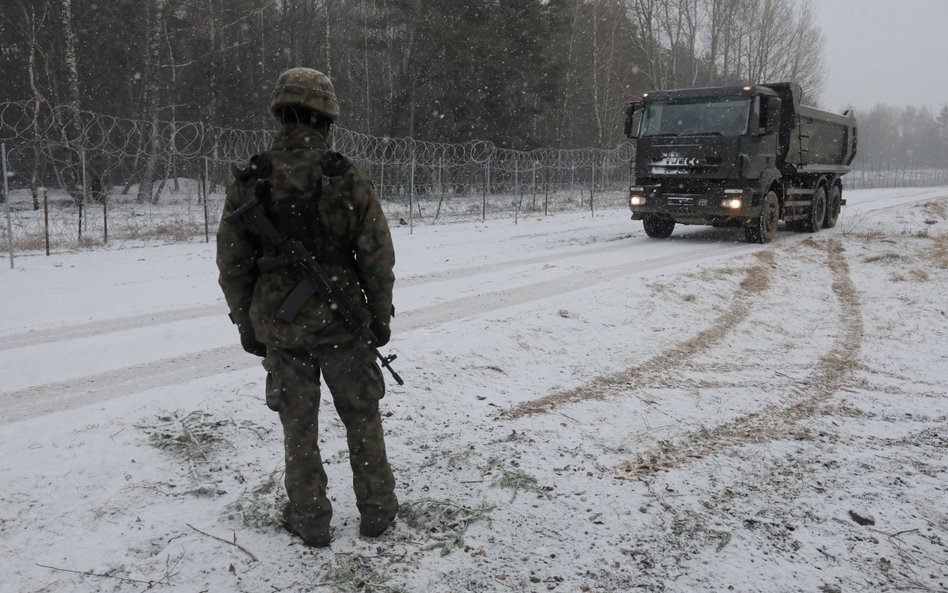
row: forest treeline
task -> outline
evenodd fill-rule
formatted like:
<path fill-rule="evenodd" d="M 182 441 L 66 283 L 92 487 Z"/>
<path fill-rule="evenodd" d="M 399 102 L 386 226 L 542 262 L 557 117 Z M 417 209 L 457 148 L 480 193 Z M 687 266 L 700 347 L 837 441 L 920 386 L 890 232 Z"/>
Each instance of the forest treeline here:
<path fill-rule="evenodd" d="M 937 113 L 927 107 L 907 106 L 895 106 L 880 104 L 865 112 L 856 112 L 859 129 L 859 145 L 856 166 L 864 168 L 948 168 L 948 105 L 943 105 Z"/>
<path fill-rule="evenodd" d="M 302 65 L 330 73 L 343 107 L 342 126 L 374 136 L 406 136 L 441 142 L 487 140 L 511 148 L 613 146 L 620 141 L 624 103 L 644 90 L 731 82 L 797 80 L 812 97 L 818 97 L 823 78 L 823 33 L 808 0 L 110 0 L 7 0 L 0 14 L 0 69 L 7 77 L 0 89 L 0 101 L 31 99 L 134 119 L 199 121 L 224 127 L 263 128 L 272 126 L 266 110 L 272 84 L 281 70 Z"/>
<path fill-rule="evenodd" d="M 410 137 L 438 142 L 490 141 L 502 147 L 614 147 L 620 140 L 626 100 L 650 89 L 783 80 L 800 82 L 809 103 L 818 102 L 825 75 L 824 32 L 810 0 L 107 0 L 5 0 L 0 16 L 0 71 L 5 72 L 0 101 L 31 100 L 146 121 L 197 121 L 229 128 L 259 129 L 273 127 L 266 108 L 274 80 L 281 71 L 301 64 L 331 74 L 344 111 L 339 123 L 352 131 L 383 137 Z M 948 108 L 936 115 L 925 109 L 880 106 L 860 114 L 860 158 L 886 163 L 947 165 Z"/>

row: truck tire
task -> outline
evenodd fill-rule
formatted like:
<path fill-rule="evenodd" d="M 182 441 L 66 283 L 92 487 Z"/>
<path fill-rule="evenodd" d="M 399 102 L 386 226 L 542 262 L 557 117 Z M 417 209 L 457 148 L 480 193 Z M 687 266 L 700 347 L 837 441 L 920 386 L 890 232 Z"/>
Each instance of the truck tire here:
<path fill-rule="evenodd" d="M 812 233 L 817 232 L 822 229 L 827 209 L 827 198 L 825 188 L 820 186 L 813 195 L 810 211 L 808 216 L 803 222 L 803 230 Z"/>
<path fill-rule="evenodd" d="M 667 238 L 672 234 L 676 222 L 672 219 L 664 218 L 654 214 L 646 214 L 643 218 L 643 223 L 644 229 L 648 237 L 653 238 Z"/>
<path fill-rule="evenodd" d="M 762 206 L 761 214 L 751 227 L 745 227 L 745 236 L 748 242 L 764 244 L 769 243 L 776 237 L 777 233 L 779 218 L 779 202 L 776 193 L 772 191 L 765 196 Z"/>
<path fill-rule="evenodd" d="M 838 185 L 834 185 L 830 190 L 827 199 L 827 203 L 826 212 L 823 224 L 823 228 L 832 228 L 836 226 L 841 209 L 841 190 Z"/>

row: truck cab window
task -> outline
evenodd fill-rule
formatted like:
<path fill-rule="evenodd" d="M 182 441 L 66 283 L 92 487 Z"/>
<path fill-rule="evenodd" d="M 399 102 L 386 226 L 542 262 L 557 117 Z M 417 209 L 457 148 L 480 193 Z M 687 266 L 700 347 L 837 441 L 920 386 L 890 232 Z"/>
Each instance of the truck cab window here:
<path fill-rule="evenodd" d="M 656 101 L 647 104 L 643 113 L 642 136 L 699 136 L 703 135 L 740 136 L 747 133 L 752 99 L 744 97 L 708 99 L 668 102 Z"/>

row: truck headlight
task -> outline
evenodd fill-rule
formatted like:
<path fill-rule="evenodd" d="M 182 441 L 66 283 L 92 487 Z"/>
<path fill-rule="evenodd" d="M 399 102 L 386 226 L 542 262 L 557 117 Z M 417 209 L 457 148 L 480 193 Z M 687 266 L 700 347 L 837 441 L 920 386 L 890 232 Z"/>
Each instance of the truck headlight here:
<path fill-rule="evenodd" d="M 743 204 L 742 198 L 738 197 L 729 197 L 722 201 L 722 206 L 726 208 L 736 210 L 741 208 Z"/>
<path fill-rule="evenodd" d="M 646 201 L 645 197 L 642 195 L 631 195 L 629 199 L 629 203 L 631 207 L 645 206 Z"/>

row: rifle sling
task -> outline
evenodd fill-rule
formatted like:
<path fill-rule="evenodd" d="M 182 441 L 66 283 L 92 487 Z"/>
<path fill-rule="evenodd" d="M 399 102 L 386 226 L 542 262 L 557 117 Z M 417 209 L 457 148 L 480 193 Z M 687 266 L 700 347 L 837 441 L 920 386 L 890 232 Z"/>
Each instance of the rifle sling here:
<path fill-rule="evenodd" d="M 280 307 L 278 314 L 280 320 L 287 323 L 292 323 L 301 309 L 312 296 L 318 292 L 317 287 L 307 278 L 303 278 L 296 286 L 286 297 Z"/>

